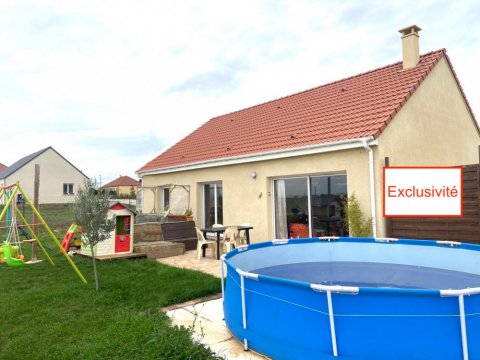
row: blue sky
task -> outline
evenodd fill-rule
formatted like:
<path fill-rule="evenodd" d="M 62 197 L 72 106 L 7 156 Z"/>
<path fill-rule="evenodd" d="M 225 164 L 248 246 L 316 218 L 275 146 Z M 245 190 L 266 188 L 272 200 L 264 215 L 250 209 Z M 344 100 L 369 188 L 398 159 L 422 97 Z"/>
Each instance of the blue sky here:
<path fill-rule="evenodd" d="M 417 1 L 413 2 L 292 0 L 252 1 L 110 1 L 0 0 L 0 107 L 1 141 L 0 162 L 8 166 L 20 158 L 45 147 L 52 146 L 88 176 L 98 179 L 101 174 L 103 183 L 122 175 L 134 176 L 137 169 L 212 117 L 287 95 L 399 61 L 401 57 L 400 29 L 413 24 L 421 26 L 420 53 L 446 48 L 464 90 L 476 116 L 480 119 L 480 29 L 478 25 L 479 1 Z"/>

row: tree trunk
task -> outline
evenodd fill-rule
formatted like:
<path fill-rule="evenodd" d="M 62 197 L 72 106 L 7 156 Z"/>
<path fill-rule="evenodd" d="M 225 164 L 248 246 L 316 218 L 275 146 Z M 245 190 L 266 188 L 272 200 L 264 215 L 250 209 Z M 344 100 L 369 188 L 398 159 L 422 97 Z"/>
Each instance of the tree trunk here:
<path fill-rule="evenodd" d="M 95 290 L 98 291 L 99 289 L 99 283 L 97 271 L 96 264 L 96 260 L 94 252 L 94 245 L 93 247 L 90 243 L 90 247 L 92 256 L 94 275 L 95 283 Z"/>
<path fill-rule="evenodd" d="M 39 209 L 39 197 L 40 175 L 40 166 L 39 164 L 35 164 L 34 183 L 34 206 L 38 211 Z M 33 218 L 34 225 L 33 229 L 34 233 L 38 238 L 39 234 L 39 226 L 37 225 L 39 222 L 38 218 L 35 212 L 34 211 Z M 32 248 L 32 256 L 31 261 L 37 261 L 36 252 L 36 246 L 37 246 L 36 242 L 31 242 Z"/>

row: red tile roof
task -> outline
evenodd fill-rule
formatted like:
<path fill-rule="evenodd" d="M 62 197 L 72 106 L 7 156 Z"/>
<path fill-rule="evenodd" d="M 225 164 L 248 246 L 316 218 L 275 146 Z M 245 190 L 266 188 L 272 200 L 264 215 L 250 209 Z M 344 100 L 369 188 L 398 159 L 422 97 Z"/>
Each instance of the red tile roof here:
<path fill-rule="evenodd" d="M 0 172 L 1 172 L 7 168 L 7 166 L 1 163 L 0 164 Z"/>
<path fill-rule="evenodd" d="M 123 186 L 141 186 L 141 182 L 134 179 L 128 176 L 120 176 L 120 177 L 102 186 L 104 188 L 116 187 Z"/>
<path fill-rule="evenodd" d="M 379 135 L 442 57 L 446 56 L 445 50 L 441 49 L 421 56 L 419 64 L 414 68 L 404 71 L 400 62 L 299 93 L 211 119 L 202 126 L 138 170 L 139 173 L 147 171 L 198 163 L 215 159 L 226 159 L 238 156 L 263 153 L 284 149 L 300 148 L 305 146 L 339 141 Z"/>

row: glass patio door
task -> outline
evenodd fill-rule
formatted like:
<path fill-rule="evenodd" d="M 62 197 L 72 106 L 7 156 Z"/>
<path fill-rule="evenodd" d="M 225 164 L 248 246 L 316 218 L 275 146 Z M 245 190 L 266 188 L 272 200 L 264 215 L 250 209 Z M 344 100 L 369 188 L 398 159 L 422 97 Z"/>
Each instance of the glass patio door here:
<path fill-rule="evenodd" d="M 220 182 L 218 183 L 211 183 L 203 184 L 203 215 L 204 227 L 211 227 L 215 224 L 223 224 L 223 206 L 222 183 Z"/>
<path fill-rule="evenodd" d="M 347 192 L 346 175 L 333 175 L 331 176 L 318 176 L 310 178 L 310 185 L 311 193 L 310 197 L 311 207 L 311 224 L 312 232 L 311 236 L 315 237 L 326 236 L 349 236 L 344 228 L 344 206 L 343 202 Z"/>
<path fill-rule="evenodd" d="M 309 237 L 309 209 L 308 182 L 306 177 L 302 178 L 295 178 L 275 180 L 274 184 L 275 202 L 275 230 L 276 238 L 281 239 L 303 237 Z"/>
<path fill-rule="evenodd" d="M 323 176 L 310 176 L 295 178 L 280 179 L 274 180 L 275 234 L 276 239 L 315 237 L 320 236 L 347 235 L 344 226 L 343 198 L 347 193 L 346 175 L 327 175 Z"/>

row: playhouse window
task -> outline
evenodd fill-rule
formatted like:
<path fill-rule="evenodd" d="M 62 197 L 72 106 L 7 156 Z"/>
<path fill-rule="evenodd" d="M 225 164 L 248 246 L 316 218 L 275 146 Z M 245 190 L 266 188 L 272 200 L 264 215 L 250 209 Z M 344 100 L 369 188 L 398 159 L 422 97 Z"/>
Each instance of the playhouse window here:
<path fill-rule="evenodd" d="M 63 194 L 66 195 L 70 195 L 74 194 L 74 184 L 70 183 L 67 183 L 63 184 Z"/>

